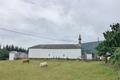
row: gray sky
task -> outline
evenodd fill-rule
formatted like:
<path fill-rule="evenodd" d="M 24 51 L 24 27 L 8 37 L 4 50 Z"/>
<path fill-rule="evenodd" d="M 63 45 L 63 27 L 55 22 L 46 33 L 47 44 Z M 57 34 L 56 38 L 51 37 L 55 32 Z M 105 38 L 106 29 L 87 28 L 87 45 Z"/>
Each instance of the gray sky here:
<path fill-rule="evenodd" d="M 103 31 L 109 30 L 109 25 L 113 23 L 120 22 L 120 0 L 0 0 L 0 43 L 5 44 L 13 44 L 21 46 L 28 47 L 36 44 L 53 43 L 78 43 L 78 35 L 81 34 L 82 36 L 82 42 L 86 42 L 97 41 L 97 37 L 99 37 L 101 41 L 102 40 L 104 39 L 102 35 Z M 19 33 L 11 32 L 13 31 L 21 32 Z M 24 34 L 19 34 L 22 33 Z"/>

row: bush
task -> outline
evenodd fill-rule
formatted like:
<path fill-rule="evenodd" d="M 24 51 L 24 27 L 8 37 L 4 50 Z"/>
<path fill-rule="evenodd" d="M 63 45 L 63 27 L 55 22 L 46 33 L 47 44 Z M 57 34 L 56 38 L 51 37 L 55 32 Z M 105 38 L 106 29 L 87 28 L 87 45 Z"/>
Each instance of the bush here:
<path fill-rule="evenodd" d="M 5 60 L 9 58 L 9 51 L 8 51 L 5 49 L 0 49 L 0 60 Z"/>
<path fill-rule="evenodd" d="M 112 56 L 110 61 L 113 65 L 114 63 L 114 66 L 116 66 L 120 67 L 120 48 L 117 48 L 113 55 Z"/>
<path fill-rule="evenodd" d="M 116 71 L 117 72 L 118 80 L 120 80 L 120 70 L 119 72 L 120 68 L 120 48 L 117 48 L 114 53 L 110 60 L 111 63 L 113 64 Z"/>

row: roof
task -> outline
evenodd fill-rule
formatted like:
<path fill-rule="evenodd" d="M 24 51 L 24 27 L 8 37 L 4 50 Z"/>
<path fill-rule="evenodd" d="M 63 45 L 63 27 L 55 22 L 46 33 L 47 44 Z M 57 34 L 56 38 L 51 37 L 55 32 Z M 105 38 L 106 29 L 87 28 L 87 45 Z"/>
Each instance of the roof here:
<path fill-rule="evenodd" d="M 38 45 L 30 47 L 29 49 L 80 49 L 80 45 L 78 44 L 40 44 L 42 45 Z"/>

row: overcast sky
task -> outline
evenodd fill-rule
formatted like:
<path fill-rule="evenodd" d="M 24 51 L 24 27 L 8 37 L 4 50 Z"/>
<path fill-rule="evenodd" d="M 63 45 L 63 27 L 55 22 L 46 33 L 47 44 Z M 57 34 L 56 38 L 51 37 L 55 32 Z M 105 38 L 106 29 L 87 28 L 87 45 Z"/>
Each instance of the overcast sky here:
<path fill-rule="evenodd" d="M 81 34 L 82 38 L 82 42 L 86 42 L 97 41 L 98 36 L 100 40 L 104 40 L 102 33 L 107 30 L 109 30 L 109 25 L 118 22 L 120 22 L 120 0 L 0 0 L 0 43 L 3 44 L 15 44 L 15 45 L 27 47 L 38 44 L 57 43 L 78 43 L 78 35 Z"/>

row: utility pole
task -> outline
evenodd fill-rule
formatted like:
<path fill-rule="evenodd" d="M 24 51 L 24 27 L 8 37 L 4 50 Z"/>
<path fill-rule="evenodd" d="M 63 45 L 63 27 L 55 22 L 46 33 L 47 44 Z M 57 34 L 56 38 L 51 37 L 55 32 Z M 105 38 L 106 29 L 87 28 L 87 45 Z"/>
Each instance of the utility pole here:
<path fill-rule="evenodd" d="M 98 39 L 98 44 L 100 41 L 99 40 L 99 36 L 97 39 Z"/>

